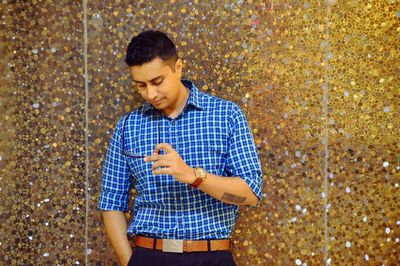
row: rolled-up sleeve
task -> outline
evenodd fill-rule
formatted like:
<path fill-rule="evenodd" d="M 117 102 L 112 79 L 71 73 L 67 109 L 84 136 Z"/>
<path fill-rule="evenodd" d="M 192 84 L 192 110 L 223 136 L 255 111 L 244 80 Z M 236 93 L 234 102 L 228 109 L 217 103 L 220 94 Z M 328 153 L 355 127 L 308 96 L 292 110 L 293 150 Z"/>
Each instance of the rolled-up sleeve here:
<path fill-rule="evenodd" d="M 128 211 L 129 196 L 129 192 L 131 184 L 131 173 L 125 157 L 122 153 L 121 146 L 121 131 L 124 118 L 123 116 L 118 122 L 111 139 L 102 171 L 102 180 L 100 197 L 98 203 L 98 209 L 103 210 L 116 210 L 126 212 Z"/>
<path fill-rule="evenodd" d="M 263 198 L 262 187 L 263 183 L 261 165 L 254 139 L 246 118 L 240 107 L 234 104 L 231 112 L 229 126 L 230 132 L 228 153 L 226 169 L 233 176 L 242 177 L 258 198 L 260 202 Z"/>

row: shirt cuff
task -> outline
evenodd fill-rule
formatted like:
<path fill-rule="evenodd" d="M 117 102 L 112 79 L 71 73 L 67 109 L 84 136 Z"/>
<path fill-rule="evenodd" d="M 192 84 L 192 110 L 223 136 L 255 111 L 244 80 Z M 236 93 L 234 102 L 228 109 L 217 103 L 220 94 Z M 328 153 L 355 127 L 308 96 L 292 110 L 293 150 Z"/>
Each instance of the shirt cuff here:
<path fill-rule="evenodd" d="M 262 177 L 258 175 L 259 174 L 253 172 L 253 173 L 244 174 L 241 176 L 240 177 L 245 180 L 245 181 L 253 192 L 258 198 L 258 200 L 257 207 L 261 201 L 264 197 L 263 193 L 262 192 L 262 186 L 263 180 L 262 182 Z"/>
<path fill-rule="evenodd" d="M 121 195 L 110 192 L 106 192 L 102 191 L 100 195 L 100 198 L 97 206 L 99 210 L 113 210 L 117 211 L 128 212 L 128 205 L 129 195 L 125 195 L 125 194 Z"/>

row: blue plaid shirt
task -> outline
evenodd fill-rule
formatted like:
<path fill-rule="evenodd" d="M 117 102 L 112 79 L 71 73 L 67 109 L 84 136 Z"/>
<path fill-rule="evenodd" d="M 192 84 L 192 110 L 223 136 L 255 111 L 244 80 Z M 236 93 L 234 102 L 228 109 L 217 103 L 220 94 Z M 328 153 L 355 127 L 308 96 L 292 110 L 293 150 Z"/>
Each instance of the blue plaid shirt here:
<path fill-rule="evenodd" d="M 201 167 L 210 173 L 228 177 L 238 176 L 244 179 L 258 198 L 262 199 L 262 179 L 261 166 L 252 135 L 243 111 L 234 103 L 199 91 L 191 81 L 182 80 L 183 84 L 191 91 L 184 110 L 173 120 L 147 103 L 121 118 L 118 122 L 110 143 L 103 169 L 102 187 L 98 208 L 104 210 L 128 211 L 129 193 L 132 180 L 137 192 L 134 203 L 133 219 L 128 229 L 128 234 L 142 235 L 159 238 L 188 239 L 230 239 L 238 212 L 238 206 L 225 203 L 197 189 L 190 188 L 188 184 L 178 182 L 171 175 L 152 175 L 151 163 L 144 162 L 143 158 L 134 158 L 125 156 L 122 149 L 134 155 L 151 155 L 158 142 L 170 144 L 190 167 Z M 125 127 L 122 131 L 123 122 L 126 117 Z M 124 141 L 120 140 L 123 131 Z"/>

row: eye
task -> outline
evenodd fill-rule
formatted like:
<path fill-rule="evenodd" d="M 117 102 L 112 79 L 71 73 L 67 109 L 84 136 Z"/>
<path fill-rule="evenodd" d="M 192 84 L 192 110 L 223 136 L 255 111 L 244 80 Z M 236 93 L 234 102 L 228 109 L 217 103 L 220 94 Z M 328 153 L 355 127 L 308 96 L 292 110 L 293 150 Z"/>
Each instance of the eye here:
<path fill-rule="evenodd" d="M 157 86 L 161 84 L 163 82 L 163 78 L 162 80 L 152 83 Z"/>

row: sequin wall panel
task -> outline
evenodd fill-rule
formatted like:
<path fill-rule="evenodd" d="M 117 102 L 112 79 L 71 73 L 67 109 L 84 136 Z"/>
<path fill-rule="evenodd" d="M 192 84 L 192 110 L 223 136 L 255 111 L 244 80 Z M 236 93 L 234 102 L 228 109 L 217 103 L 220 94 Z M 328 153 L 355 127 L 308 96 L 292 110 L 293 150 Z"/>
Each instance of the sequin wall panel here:
<path fill-rule="evenodd" d="M 28 3 L 17 1 L 1 3 L 1 84 L 1 118 L 0 149 L 1 181 L 0 185 L 1 265 L 69 265 L 73 264 L 118 265 L 105 234 L 100 212 L 95 208 L 100 191 L 101 171 L 110 138 L 117 120 L 125 113 L 141 104 L 142 100 L 132 88 L 128 69 L 123 61 L 127 45 L 132 36 L 146 29 L 161 29 L 173 38 L 185 63 L 184 75 L 204 91 L 237 102 L 247 115 L 262 160 L 265 198 L 259 208 L 242 208 L 233 236 L 235 261 L 240 265 L 398 265 L 400 216 L 399 211 L 399 119 L 398 40 L 400 9 L 398 1 L 334 1 L 126 1 L 32 1 Z"/>
<path fill-rule="evenodd" d="M 322 143 L 323 92 L 321 88 L 325 79 L 325 47 L 321 47 L 325 34 L 321 27 L 325 22 L 324 5 L 295 3 L 294 4 L 242 1 L 235 2 L 228 1 L 119 1 L 114 4 L 95 2 L 90 2 L 88 8 L 89 42 L 89 79 L 91 95 L 90 103 L 91 159 L 91 201 L 89 221 L 90 263 L 115 264 L 114 254 L 106 239 L 100 215 L 96 208 L 100 186 L 101 168 L 112 131 L 119 117 L 139 104 L 141 100 L 131 86 L 129 72 L 123 61 L 127 44 L 133 35 L 147 29 L 155 28 L 163 30 L 174 39 L 178 47 L 179 55 L 185 62 L 185 77 L 194 81 L 201 90 L 236 102 L 242 107 L 248 116 L 262 160 L 264 174 L 266 199 L 258 209 L 243 208 L 233 235 L 235 259 L 239 265 L 287 265 L 297 263 L 321 264 L 324 260 L 324 229 L 323 166 L 324 149 Z"/>
<path fill-rule="evenodd" d="M 0 188 L 0 265 L 70 265 L 84 263 L 85 233 L 85 189 L 84 95 L 82 26 L 83 10 L 79 1 L 72 1 L 68 4 L 55 1 L 2 1 L 1 6 L 1 96 L 1 132 L 0 163 L 1 167 Z"/>
<path fill-rule="evenodd" d="M 328 231 L 328 245 L 329 259 L 332 265 L 400 265 L 400 213 L 399 209 L 400 195 L 399 182 L 400 158 L 399 109 L 400 97 L 399 74 L 399 28 L 400 6 L 399 1 L 369 1 L 364 3 L 344 1 L 332 6 L 327 12 L 329 23 L 325 33 L 329 36 L 328 62 L 327 67 L 329 79 L 329 113 L 327 123 L 329 139 L 329 162 L 328 174 L 329 178 Z"/>

